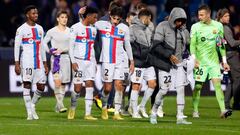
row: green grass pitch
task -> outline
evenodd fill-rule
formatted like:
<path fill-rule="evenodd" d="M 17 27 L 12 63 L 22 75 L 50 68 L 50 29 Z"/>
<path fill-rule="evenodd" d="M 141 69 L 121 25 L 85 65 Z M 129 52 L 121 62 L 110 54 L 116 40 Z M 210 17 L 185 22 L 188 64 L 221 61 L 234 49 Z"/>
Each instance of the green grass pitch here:
<path fill-rule="evenodd" d="M 161 135 L 159 134 L 168 135 L 172 134 L 175 135 L 228 135 L 230 134 L 235 135 L 240 134 L 240 111 L 234 111 L 232 116 L 226 119 L 220 119 L 218 105 L 215 97 L 201 97 L 200 106 L 200 119 L 193 119 L 191 116 L 192 110 L 191 97 L 186 97 L 186 104 L 185 113 L 188 117 L 189 122 L 190 121 L 194 123 L 191 125 L 176 125 L 176 97 L 165 97 L 164 110 L 167 115 L 163 118 L 158 118 L 158 125 L 152 125 L 149 123 L 149 119 L 133 119 L 129 117 L 123 117 L 126 119 L 122 121 L 115 121 L 111 119 L 112 115 L 113 114 L 109 113 L 109 120 L 100 120 L 100 110 L 94 106 L 92 111 L 94 116 L 98 117 L 99 121 L 87 121 L 83 119 L 84 115 L 84 97 L 79 99 L 75 120 L 67 120 L 67 113 L 59 114 L 54 112 L 55 98 L 51 97 L 43 97 L 36 107 L 40 120 L 26 121 L 26 114 L 24 104 L 22 97 L 14 98 L 0 98 L 0 135 L 33 135 L 37 134 L 44 135 L 69 135 L 73 134 L 78 135 L 103 135 L 101 134 L 110 135 Z M 70 98 L 65 98 L 65 105 L 69 106 L 70 102 Z M 147 111 L 150 109 L 150 103 L 148 103 Z"/>

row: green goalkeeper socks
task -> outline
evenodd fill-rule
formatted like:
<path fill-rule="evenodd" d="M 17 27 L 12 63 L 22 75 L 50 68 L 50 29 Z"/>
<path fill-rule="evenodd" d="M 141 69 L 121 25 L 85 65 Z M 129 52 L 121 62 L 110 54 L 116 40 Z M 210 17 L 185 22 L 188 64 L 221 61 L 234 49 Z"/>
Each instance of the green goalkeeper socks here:
<path fill-rule="evenodd" d="M 220 108 L 221 112 L 225 111 L 225 110 L 224 95 L 222 90 L 221 87 L 221 83 L 219 82 L 215 82 L 217 83 L 213 84 L 214 86 L 216 97 Z"/>
<path fill-rule="evenodd" d="M 193 110 L 194 112 L 198 112 L 198 107 L 200 99 L 200 94 L 202 87 L 203 83 L 199 82 L 196 82 L 194 91 L 193 92 L 193 98 L 192 96 L 193 104 Z"/>

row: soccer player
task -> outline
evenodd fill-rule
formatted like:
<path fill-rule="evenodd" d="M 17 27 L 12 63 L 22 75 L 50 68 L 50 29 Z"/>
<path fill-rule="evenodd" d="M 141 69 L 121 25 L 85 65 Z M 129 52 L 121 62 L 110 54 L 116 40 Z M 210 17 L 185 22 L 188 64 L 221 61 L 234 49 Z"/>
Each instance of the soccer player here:
<path fill-rule="evenodd" d="M 166 94 L 172 87 L 176 89 L 177 95 L 177 116 L 176 114 L 177 120 L 176 124 L 193 124 L 190 122 L 186 121 L 185 117 L 183 113 L 184 108 L 185 104 L 185 95 L 184 88 L 187 83 L 187 78 L 185 69 L 185 61 L 183 61 L 183 53 L 186 47 L 189 42 L 189 33 L 184 26 L 187 19 L 185 11 L 181 8 L 173 8 L 170 14 L 169 19 L 158 24 L 154 35 L 154 39 L 153 43 L 154 45 L 152 54 L 159 60 L 155 61 L 153 58 L 150 62 L 158 68 L 159 68 L 158 77 L 159 75 L 159 91 L 155 98 L 155 102 L 152 108 L 150 119 L 150 124 L 157 124 L 157 112 L 158 108 L 161 104 L 162 99 Z"/>
<path fill-rule="evenodd" d="M 212 82 L 215 90 L 217 100 L 221 111 L 220 116 L 222 118 L 226 118 L 233 113 L 229 110 L 225 110 L 224 96 L 221 87 L 220 77 L 221 77 L 219 61 L 218 50 L 221 55 L 223 64 L 224 71 L 228 71 L 230 69 L 228 63 L 227 65 L 225 46 L 223 43 L 221 43 L 223 36 L 223 25 L 220 23 L 210 18 L 211 10 L 207 5 L 202 5 L 198 10 L 198 17 L 200 21 L 192 25 L 191 29 L 191 33 L 190 37 L 191 37 L 190 51 L 195 60 L 195 65 L 194 74 L 195 82 L 196 80 L 195 87 L 193 93 L 193 117 L 198 118 L 199 116 L 199 112 L 198 108 L 200 96 L 200 92 L 203 84 L 208 76 Z"/>
<path fill-rule="evenodd" d="M 102 94 L 102 101 L 103 105 L 102 109 L 102 113 L 101 117 L 105 120 L 108 119 L 107 104 L 108 99 L 110 91 L 112 90 L 112 84 L 114 79 L 114 84 L 115 90 L 116 90 L 114 99 L 115 103 L 115 110 L 114 114 L 113 119 L 117 120 L 121 120 L 124 119 L 120 116 L 119 112 L 121 107 L 123 90 L 123 83 L 124 75 L 122 67 L 123 67 L 121 60 L 125 59 L 121 57 L 125 47 L 128 57 L 130 61 L 130 73 L 132 73 L 134 68 L 134 64 L 133 60 L 132 51 L 130 44 L 129 27 L 122 23 L 120 23 L 121 17 L 122 19 L 123 9 L 120 7 L 114 7 L 110 12 L 110 17 L 109 21 L 100 21 L 96 22 L 95 26 L 96 26 L 100 35 L 102 49 L 101 51 L 100 62 L 102 62 L 102 80 L 104 83 Z"/>
<path fill-rule="evenodd" d="M 35 105 L 39 100 L 44 90 L 46 81 L 46 74 L 48 73 L 48 69 L 46 61 L 46 56 L 44 48 L 42 44 L 44 32 L 42 27 L 36 23 L 38 19 L 38 11 L 36 7 L 32 5 L 28 6 L 27 6 L 25 10 L 26 22 L 20 26 L 17 30 L 15 40 L 14 52 L 15 62 L 15 71 L 17 75 L 21 74 L 23 82 L 23 96 L 27 113 L 27 120 L 39 119 L 39 118 L 35 110 Z M 35 91 L 31 101 L 30 91 L 34 82 L 34 84 L 36 83 L 37 90 Z M 19 59 L 20 52 L 20 48 L 22 48 L 21 59 Z"/>
<path fill-rule="evenodd" d="M 148 100 L 152 94 L 156 86 L 156 76 L 155 72 L 154 67 L 149 65 L 147 61 L 148 61 L 148 53 L 149 53 L 152 46 L 152 41 L 153 31 L 150 27 L 149 29 L 149 25 L 151 22 L 151 16 L 152 14 L 148 9 L 144 9 L 139 12 L 138 17 L 132 20 L 132 24 L 130 27 L 130 39 L 133 51 L 134 60 L 135 62 L 135 66 L 134 73 L 131 75 L 132 89 L 130 100 L 131 107 L 132 109 L 132 117 L 135 118 L 141 118 L 141 117 L 138 112 L 140 111 L 143 117 L 148 118 L 148 114 L 146 113 L 145 106 Z M 141 102 L 138 107 L 138 97 L 139 91 L 141 88 L 141 86 L 143 79 L 147 81 L 148 87 L 148 88 L 144 94 L 143 98 Z"/>
<path fill-rule="evenodd" d="M 70 59 L 68 54 L 69 48 L 70 33 L 70 29 L 67 25 L 68 19 L 68 15 L 66 11 L 59 11 L 57 14 L 57 19 L 56 17 L 57 22 L 57 26 L 54 27 L 48 31 L 47 32 L 45 37 L 44 38 L 44 43 L 46 51 L 52 55 L 51 60 L 51 68 L 52 70 L 55 87 L 54 91 L 57 103 L 55 109 L 56 112 L 58 112 L 62 113 L 67 111 L 67 108 L 64 107 L 63 101 L 65 93 L 65 84 L 69 83 L 71 74 Z M 50 50 L 47 44 L 49 43 L 47 42 L 51 42 L 51 45 Z"/>
<path fill-rule="evenodd" d="M 85 99 L 85 115 L 84 119 L 89 120 L 97 120 L 97 118 L 93 117 L 91 114 L 91 110 L 93 101 L 94 81 L 96 73 L 96 64 L 94 48 L 94 44 L 97 32 L 95 27 L 91 26 L 97 21 L 97 16 L 98 12 L 95 8 L 89 7 L 87 7 L 85 12 L 83 15 L 84 18 L 82 22 L 79 22 L 75 24 L 71 27 L 71 31 L 70 48 L 69 52 L 73 70 L 73 77 L 74 89 L 71 94 L 71 105 L 70 109 L 68 113 L 68 119 L 74 119 L 75 115 L 75 111 L 77 104 L 77 99 L 79 98 L 81 89 L 82 89 L 82 83 L 85 82 L 85 88 L 86 92 Z"/>

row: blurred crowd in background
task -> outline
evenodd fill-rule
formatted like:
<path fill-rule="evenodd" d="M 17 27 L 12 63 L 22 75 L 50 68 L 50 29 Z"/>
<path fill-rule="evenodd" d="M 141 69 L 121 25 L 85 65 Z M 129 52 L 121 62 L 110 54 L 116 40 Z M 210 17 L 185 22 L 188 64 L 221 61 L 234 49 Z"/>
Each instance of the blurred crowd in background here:
<path fill-rule="evenodd" d="M 39 10 L 39 22 L 43 27 L 45 31 L 51 28 L 55 25 L 55 16 L 58 10 L 66 10 L 70 14 L 69 26 L 78 21 L 78 10 L 85 5 L 95 7 L 99 10 L 99 17 L 104 15 L 107 12 L 109 4 L 112 0 L 0 0 L 0 15 L 1 19 L 0 24 L 0 47 L 14 47 L 14 39 L 16 30 L 25 20 L 23 12 L 24 8 L 28 5 L 32 4 L 37 6 Z M 165 17 L 169 15 L 170 12 L 173 7 L 182 7 L 186 12 L 188 17 L 187 28 L 190 29 L 191 25 L 197 21 L 197 10 L 199 6 L 203 4 L 207 4 L 211 7 L 212 11 L 212 18 L 215 19 L 218 9 L 226 7 L 230 10 L 231 16 L 231 24 L 234 28 L 236 39 L 240 39 L 240 0 L 114 0 L 120 3 L 125 10 L 125 18 L 128 12 L 136 12 L 136 5 L 140 2 L 147 4 L 151 10 L 153 14 L 153 21 L 155 25 L 164 20 Z"/>

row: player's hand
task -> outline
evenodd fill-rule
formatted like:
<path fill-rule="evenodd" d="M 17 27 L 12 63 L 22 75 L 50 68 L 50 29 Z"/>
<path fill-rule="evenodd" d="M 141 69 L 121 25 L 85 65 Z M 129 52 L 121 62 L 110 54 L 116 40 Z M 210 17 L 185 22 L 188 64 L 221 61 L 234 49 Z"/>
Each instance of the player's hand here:
<path fill-rule="evenodd" d="M 197 68 L 201 65 L 200 64 L 199 61 L 195 59 L 195 63 L 194 67 Z"/>
<path fill-rule="evenodd" d="M 21 70 L 20 63 L 19 62 L 15 62 L 15 72 L 18 76 L 19 75 L 21 74 Z"/>
<path fill-rule="evenodd" d="M 171 55 L 170 57 L 170 61 L 174 64 L 176 64 L 180 63 L 178 59 L 175 55 Z"/>
<path fill-rule="evenodd" d="M 73 63 L 72 66 L 73 69 L 76 73 L 78 70 L 78 64 L 77 63 Z"/>
<path fill-rule="evenodd" d="M 224 72 L 225 71 L 229 71 L 230 70 L 230 66 L 226 63 L 223 63 Z"/>
<path fill-rule="evenodd" d="M 86 10 L 86 6 L 85 6 L 81 8 L 80 8 L 78 12 L 78 15 L 83 15 L 84 14 Z"/>
<path fill-rule="evenodd" d="M 134 71 L 134 61 L 132 60 L 131 59 L 130 64 L 129 71 L 131 75 Z"/>
<path fill-rule="evenodd" d="M 44 67 L 45 71 L 46 76 L 49 72 L 49 69 L 47 63 L 48 62 L 43 62 Z"/>
<path fill-rule="evenodd" d="M 59 49 L 57 50 L 56 50 L 54 55 L 60 55 L 63 51 Z"/>

